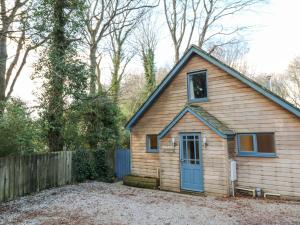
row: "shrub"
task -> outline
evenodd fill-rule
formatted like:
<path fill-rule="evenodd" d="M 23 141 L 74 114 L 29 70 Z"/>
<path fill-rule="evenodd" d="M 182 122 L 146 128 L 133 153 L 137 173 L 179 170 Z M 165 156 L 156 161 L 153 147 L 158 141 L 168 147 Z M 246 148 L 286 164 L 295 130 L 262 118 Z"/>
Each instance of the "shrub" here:
<path fill-rule="evenodd" d="M 93 154 L 90 154 L 92 153 L 85 150 L 79 149 L 73 153 L 72 160 L 72 166 L 73 176 L 74 180 L 78 182 L 82 182 L 88 179 L 92 180 L 96 178 L 97 175 L 95 171 L 95 164 L 93 156 Z"/>
<path fill-rule="evenodd" d="M 98 149 L 93 152 L 94 153 L 95 163 L 95 170 L 97 175 L 97 179 L 101 181 L 109 182 L 113 182 L 114 180 L 113 160 L 112 153 L 103 149 Z"/>
<path fill-rule="evenodd" d="M 43 149 L 40 144 L 39 139 L 39 127 L 37 123 L 31 118 L 28 112 L 24 103 L 17 99 L 12 99 L 4 104 L 4 111 L 0 118 L 0 157 L 4 156 L 22 154 L 31 153 L 35 151 L 39 151 L 39 148 Z"/>
<path fill-rule="evenodd" d="M 83 130 L 84 122 L 82 119 L 82 113 L 80 108 L 79 107 L 77 108 L 75 107 L 65 112 L 65 118 L 64 137 L 65 145 L 66 149 L 71 150 L 81 149 L 85 149 L 87 148 L 87 144 L 85 142 L 84 132 Z"/>
<path fill-rule="evenodd" d="M 85 101 L 83 105 L 84 125 L 84 135 L 87 146 L 91 149 L 113 149 L 118 144 L 119 136 L 119 109 L 117 105 L 104 93 L 100 93 L 99 95 L 90 97 Z"/>
<path fill-rule="evenodd" d="M 78 102 L 74 102 L 72 106 L 65 115 L 66 120 L 64 133 L 65 143 L 68 149 L 86 149 L 84 150 L 76 151 L 74 158 L 74 166 L 79 168 L 74 168 L 75 181 L 82 181 L 86 179 L 96 178 L 102 181 L 110 182 L 114 180 L 114 172 L 113 165 L 114 155 L 114 150 L 119 143 L 120 137 L 119 126 L 120 114 L 118 106 L 110 99 L 107 93 L 102 92 L 92 96 L 87 96 Z M 89 158 L 89 162 L 83 161 L 83 159 Z"/>
<path fill-rule="evenodd" d="M 82 149 L 74 151 L 72 160 L 73 172 L 73 177 L 76 182 L 82 182 L 86 180 L 92 180 L 96 179 L 101 181 L 110 182 L 114 181 L 113 159 L 109 153 L 103 149 L 99 149 L 91 151 L 84 150 Z"/>

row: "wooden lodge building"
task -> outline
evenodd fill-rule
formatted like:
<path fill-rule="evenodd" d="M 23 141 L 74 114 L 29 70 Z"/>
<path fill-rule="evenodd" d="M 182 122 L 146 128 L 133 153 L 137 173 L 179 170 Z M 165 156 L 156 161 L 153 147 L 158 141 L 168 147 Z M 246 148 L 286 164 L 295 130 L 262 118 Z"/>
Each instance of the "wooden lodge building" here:
<path fill-rule="evenodd" d="M 260 187 L 264 192 L 279 194 L 284 197 L 300 198 L 300 110 L 275 94 L 196 47 L 192 46 L 184 55 L 126 125 L 131 132 L 131 170 L 133 175 L 148 177 L 155 177 L 160 179 L 160 189 L 174 191 L 190 191 L 225 196 L 231 195 L 230 161 L 235 160 L 237 164 L 237 177 L 236 186 L 253 188 Z"/>

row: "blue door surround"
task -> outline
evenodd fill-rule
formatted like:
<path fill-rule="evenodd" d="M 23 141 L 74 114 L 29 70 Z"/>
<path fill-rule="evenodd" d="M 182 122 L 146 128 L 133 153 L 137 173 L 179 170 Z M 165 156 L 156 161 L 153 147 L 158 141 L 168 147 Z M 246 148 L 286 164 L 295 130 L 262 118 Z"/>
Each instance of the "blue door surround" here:
<path fill-rule="evenodd" d="M 204 191 L 203 178 L 202 152 L 201 141 L 201 133 L 180 133 L 180 164 L 181 172 L 180 170 L 181 176 L 181 189 L 189 191 L 202 192 Z"/>

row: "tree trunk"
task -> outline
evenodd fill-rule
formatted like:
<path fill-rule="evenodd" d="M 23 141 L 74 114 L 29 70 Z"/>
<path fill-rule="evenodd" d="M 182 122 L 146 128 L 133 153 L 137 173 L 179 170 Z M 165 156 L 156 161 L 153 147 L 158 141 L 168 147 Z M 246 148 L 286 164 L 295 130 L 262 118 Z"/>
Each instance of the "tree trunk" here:
<path fill-rule="evenodd" d="M 102 92 L 101 77 L 101 71 L 99 65 L 100 67 L 100 61 L 99 63 L 98 61 L 96 70 L 97 72 L 96 76 L 97 82 L 98 94 L 101 94 Z"/>
<path fill-rule="evenodd" d="M 179 51 L 180 49 L 180 45 L 177 40 L 176 35 L 177 34 L 172 34 L 172 38 L 174 49 L 175 56 L 173 57 L 175 57 L 174 60 L 175 60 L 174 63 L 176 64 L 179 60 L 180 55 Z"/>
<path fill-rule="evenodd" d="M 49 127 L 48 134 L 48 143 L 50 152 L 57 151 L 62 151 L 64 146 L 63 133 L 63 113 L 64 101 L 63 97 L 65 77 L 65 73 L 64 71 L 66 67 L 65 59 L 66 49 L 67 47 L 65 33 L 65 29 L 66 19 L 64 13 L 64 8 L 66 4 L 66 0 L 55 0 L 53 6 L 54 27 L 52 36 L 53 40 L 50 52 L 50 56 L 51 72 L 49 99 L 48 118 Z"/>
<path fill-rule="evenodd" d="M 1 1 L 1 27 L 2 25 L 0 32 L 0 102 L 5 100 L 6 80 L 6 66 L 8 57 L 7 50 L 7 33 L 8 25 L 6 13 L 6 6 L 5 1 Z M 0 107 L 0 116 L 3 112 L 3 109 L 4 108 Z"/>
<path fill-rule="evenodd" d="M 90 86 L 90 95 L 95 95 L 96 93 L 96 81 L 97 77 L 96 75 L 97 63 L 97 59 L 96 55 L 97 47 L 94 40 L 93 42 L 92 40 L 92 44 L 90 46 Z"/>
<path fill-rule="evenodd" d="M 111 88 L 113 101 L 116 103 L 118 102 L 119 89 L 120 89 L 118 74 L 119 69 L 115 69 L 117 70 L 113 71 L 112 75 Z M 119 67 L 118 65 L 117 67 Z"/>
<path fill-rule="evenodd" d="M 120 87 L 119 77 L 120 65 L 120 58 L 121 56 L 119 51 L 118 51 L 114 54 L 113 63 L 112 79 L 111 84 L 111 89 L 113 100 L 116 103 L 118 103 L 118 99 Z"/>
<path fill-rule="evenodd" d="M 6 34 L 2 33 L 0 37 L 0 101 L 5 101 L 5 97 L 6 81 L 5 77 L 6 75 L 6 64 L 8 55 L 7 54 L 7 41 Z M 2 110 L 0 108 L 0 114 Z"/>
<path fill-rule="evenodd" d="M 145 88 L 147 93 L 146 94 L 148 95 L 155 89 L 156 85 L 155 73 L 154 62 L 154 51 L 150 49 L 148 49 L 146 53 L 145 51 L 143 54 L 143 59 L 144 69 L 146 84 L 146 88 Z"/>
<path fill-rule="evenodd" d="M 174 46 L 175 52 L 175 65 L 179 60 L 179 47 L 178 46 Z"/>

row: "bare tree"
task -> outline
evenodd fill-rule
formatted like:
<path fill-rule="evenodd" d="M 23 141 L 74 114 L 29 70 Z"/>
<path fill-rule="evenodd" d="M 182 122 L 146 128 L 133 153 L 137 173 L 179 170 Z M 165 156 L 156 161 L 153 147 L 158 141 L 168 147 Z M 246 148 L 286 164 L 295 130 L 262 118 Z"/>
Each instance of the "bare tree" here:
<path fill-rule="evenodd" d="M 118 102 L 119 93 L 120 89 L 120 83 L 125 73 L 125 70 L 131 60 L 134 56 L 133 49 L 128 46 L 126 46 L 126 42 L 128 38 L 133 32 L 135 27 L 138 22 L 138 16 L 135 20 L 130 18 L 130 11 L 126 11 L 119 19 L 116 23 L 113 24 L 112 29 L 110 36 L 110 41 L 111 45 L 110 54 L 112 64 L 111 77 L 111 85 L 110 89 L 114 102 Z"/>
<path fill-rule="evenodd" d="M 157 4 L 147 4 L 141 0 L 136 2 L 135 1 L 135 5 L 130 5 L 130 9 L 126 10 L 116 18 L 112 24 L 110 32 L 110 42 L 111 46 L 110 51 L 109 50 L 112 63 L 112 67 L 111 74 L 112 75 L 110 88 L 114 101 L 118 103 L 118 99 L 120 88 L 120 83 L 125 73 L 126 68 L 128 64 L 134 56 L 136 52 L 134 48 L 127 44 L 129 38 L 133 33 L 137 26 L 145 17 L 149 11 L 153 8 L 157 6 Z"/>
<path fill-rule="evenodd" d="M 156 22 L 152 20 L 154 18 L 150 13 L 140 24 L 138 28 L 139 31 L 136 37 L 138 48 L 138 53 L 140 56 L 143 62 L 144 69 L 145 83 L 145 94 L 146 96 L 152 92 L 155 89 L 156 85 L 155 62 L 155 52 L 158 42 L 158 35 L 157 37 L 158 32 L 157 28 L 155 26 Z"/>
<path fill-rule="evenodd" d="M 293 104 L 294 104 L 299 107 L 300 105 L 300 57 L 296 57 L 289 65 L 287 72 L 287 76 L 289 81 L 290 81 L 289 93 L 289 97 Z"/>
<path fill-rule="evenodd" d="M 178 62 L 180 55 L 180 49 L 182 45 L 185 35 L 189 36 L 188 37 L 188 41 L 186 46 L 186 50 L 189 46 L 194 32 L 195 26 L 197 19 L 197 14 L 198 10 L 201 0 L 164 0 L 164 11 L 166 20 L 171 36 L 174 48 L 175 56 L 175 63 Z M 192 15 L 191 17 L 190 9 L 192 9 Z"/>
<path fill-rule="evenodd" d="M 171 69 L 172 68 L 168 65 L 163 66 L 165 67 L 161 67 L 157 69 L 156 76 L 157 84 L 161 83 L 162 81 L 167 75 Z"/>
<path fill-rule="evenodd" d="M 95 94 L 96 90 L 96 83 L 101 90 L 100 75 L 100 64 L 102 56 L 102 53 L 99 48 L 101 43 L 105 37 L 110 36 L 114 31 L 113 26 L 116 30 L 117 28 L 122 27 L 120 23 L 120 17 L 127 14 L 131 14 L 136 11 L 143 9 L 155 7 L 156 5 L 144 0 L 133 0 L 129 1 L 121 0 L 86 0 L 86 6 L 87 10 L 86 11 L 84 21 L 85 19 L 85 27 L 84 42 L 88 45 L 89 51 L 89 57 L 91 74 L 90 83 L 90 92 Z M 122 25 L 127 25 L 128 21 L 125 22 L 127 23 Z"/>
<path fill-rule="evenodd" d="M 226 1 L 214 0 L 203 0 L 203 6 L 201 10 L 200 16 L 198 40 L 198 46 L 201 48 L 207 47 L 206 44 L 210 45 L 208 50 L 210 54 L 218 47 L 239 42 L 239 40 L 235 38 L 235 34 L 246 29 L 246 26 L 234 27 L 233 28 L 226 26 L 224 22 L 224 18 L 228 17 L 241 12 L 248 9 L 252 6 L 264 2 L 261 0 L 230 0 Z"/>
<path fill-rule="evenodd" d="M 236 44 L 239 40 L 234 36 L 238 33 L 246 29 L 246 26 L 235 27 L 233 28 L 225 26 L 224 19 L 250 8 L 254 5 L 265 1 L 260 0 L 182 0 L 164 0 L 164 8 L 166 20 L 171 36 L 173 43 L 175 55 L 175 62 L 179 61 L 180 52 L 183 41 L 186 40 L 186 50 L 195 37 L 198 47 L 205 49 L 210 53 L 214 52 L 218 46 L 219 47 L 230 44 Z"/>
<path fill-rule="evenodd" d="M 270 90 L 291 103 L 298 107 L 300 106 L 300 57 L 296 57 L 289 65 L 287 70 L 283 73 L 265 74 L 259 74 L 252 77 L 254 80 L 266 88 Z"/>
<path fill-rule="evenodd" d="M 245 58 L 245 57 L 249 51 L 248 45 L 246 41 L 241 41 L 234 44 L 221 46 L 216 47 L 213 53 L 211 54 L 217 58 L 231 67 L 235 69 L 241 73 L 247 75 L 249 75 L 248 66 L 247 62 Z"/>
<path fill-rule="evenodd" d="M 87 9 L 85 15 L 85 31 L 84 38 L 85 42 L 88 46 L 89 50 L 90 72 L 91 73 L 90 82 L 90 93 L 95 95 L 96 89 L 96 82 L 99 89 L 101 88 L 100 79 L 100 71 L 101 53 L 98 52 L 99 43 L 103 40 L 103 38 L 110 34 L 110 29 L 111 24 L 116 16 L 123 11 L 125 6 L 120 4 L 118 0 L 87 0 L 86 3 Z"/>
<path fill-rule="evenodd" d="M 27 25 L 30 9 L 32 2 L 31 0 L 0 0 L 0 9 L 1 13 L 0 20 L 0 101 L 5 101 L 10 97 L 12 93 L 17 80 L 21 73 L 26 63 L 26 61 L 30 52 L 45 42 L 45 40 L 38 42 L 33 42 L 30 37 L 31 35 L 30 30 Z M 8 46 L 16 46 L 8 51 Z"/>
<path fill-rule="evenodd" d="M 288 80 L 286 74 L 259 74 L 252 77 L 254 80 L 263 86 L 276 94 L 281 97 L 287 100 L 289 99 L 289 87 Z"/>
<path fill-rule="evenodd" d="M 124 78 L 124 82 L 122 82 L 120 90 L 120 99 L 119 101 L 122 107 L 123 111 L 128 118 L 132 116 L 134 114 L 144 101 L 145 99 L 144 91 L 145 81 L 143 74 L 130 74 Z"/>

